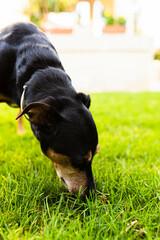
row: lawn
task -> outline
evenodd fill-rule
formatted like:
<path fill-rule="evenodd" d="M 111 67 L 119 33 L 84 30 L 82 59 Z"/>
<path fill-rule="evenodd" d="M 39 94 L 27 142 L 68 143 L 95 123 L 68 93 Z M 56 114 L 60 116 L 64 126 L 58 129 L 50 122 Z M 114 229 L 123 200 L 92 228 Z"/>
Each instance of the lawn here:
<path fill-rule="evenodd" d="M 97 189 L 96 196 L 84 202 L 78 198 L 73 198 L 67 191 L 58 178 L 50 160 L 41 153 L 39 143 L 34 137 L 30 129 L 29 123 L 25 120 L 25 126 L 26 132 L 22 137 L 16 134 L 16 123 L 15 118 L 18 110 L 10 108 L 5 104 L 0 104 L 0 239 L 12 240 L 23 239 L 56 239 L 85 239 L 89 240 L 108 239 L 160 239 L 160 93 L 105 93 L 101 94 L 92 94 L 92 105 L 91 110 L 96 122 L 99 134 L 99 139 L 100 151 L 93 160 L 93 170 Z"/>

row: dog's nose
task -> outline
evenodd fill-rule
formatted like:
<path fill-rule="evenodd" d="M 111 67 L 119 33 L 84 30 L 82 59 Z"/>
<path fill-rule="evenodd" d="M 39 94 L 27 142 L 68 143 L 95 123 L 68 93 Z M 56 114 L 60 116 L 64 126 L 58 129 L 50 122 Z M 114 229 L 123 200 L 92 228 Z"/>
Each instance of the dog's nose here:
<path fill-rule="evenodd" d="M 83 198 L 88 197 L 89 197 L 93 194 L 94 194 L 96 190 L 96 186 L 93 178 L 93 181 L 88 184 L 88 187 L 83 191 L 85 192 L 82 192 L 81 198 L 85 199 Z"/>
<path fill-rule="evenodd" d="M 96 191 L 96 187 L 94 179 L 93 180 L 90 184 L 89 184 L 87 196 L 89 196 L 89 194 L 95 192 Z"/>
<path fill-rule="evenodd" d="M 95 182 L 93 177 L 93 181 L 89 184 L 89 190 L 96 192 L 94 191 L 96 191 L 96 187 Z"/>
<path fill-rule="evenodd" d="M 96 187 L 92 171 L 91 166 L 92 165 L 89 165 L 87 171 L 86 170 L 87 183 L 86 188 L 82 194 L 83 195 L 82 197 L 88 196 L 86 197 L 88 197 L 93 194 L 96 190 Z"/>

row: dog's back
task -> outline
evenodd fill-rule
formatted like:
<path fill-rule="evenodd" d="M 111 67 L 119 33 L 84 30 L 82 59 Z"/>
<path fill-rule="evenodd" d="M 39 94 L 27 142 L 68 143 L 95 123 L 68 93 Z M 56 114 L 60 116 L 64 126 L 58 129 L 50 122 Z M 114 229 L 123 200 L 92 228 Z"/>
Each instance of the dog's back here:
<path fill-rule="evenodd" d="M 27 38 L 32 35 L 32 41 L 33 39 L 33 34 L 35 37 L 36 42 L 42 43 L 42 42 L 44 39 L 46 43 L 47 38 L 46 37 L 34 24 L 28 23 L 16 23 L 18 24 L 13 24 L 3 29 L 2 30 L 0 34 L 0 41 L 4 41 L 12 46 L 18 46 Z M 49 43 L 48 40 L 47 42 Z M 40 37 L 41 35 L 41 39 Z"/>
<path fill-rule="evenodd" d="M 57 53 L 55 49 L 44 34 L 34 25 L 29 23 L 16 23 L 18 24 L 11 25 L 3 30 L 0 34 L 0 66 L 1 64 L 0 73 L 0 88 L 5 96 L 10 96 L 14 102 L 18 103 L 16 97 L 14 94 L 17 90 L 21 92 L 24 84 L 31 76 L 37 69 L 43 69 L 47 66 L 51 66 L 57 68 L 64 69 L 58 57 Z M 15 91 L 12 90 L 15 88 Z"/>

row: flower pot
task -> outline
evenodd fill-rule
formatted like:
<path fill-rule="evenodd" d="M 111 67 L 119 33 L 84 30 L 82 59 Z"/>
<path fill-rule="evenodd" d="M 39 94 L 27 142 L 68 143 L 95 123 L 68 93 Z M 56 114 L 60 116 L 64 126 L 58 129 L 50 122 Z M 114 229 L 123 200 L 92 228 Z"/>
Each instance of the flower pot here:
<path fill-rule="evenodd" d="M 53 34 L 70 34 L 74 31 L 73 30 L 72 28 L 51 28 L 47 29 L 43 28 L 43 31 L 46 32 Z"/>
<path fill-rule="evenodd" d="M 107 33 L 111 34 L 118 33 L 125 33 L 126 29 L 126 26 L 122 25 L 106 25 L 103 29 L 103 33 Z"/>

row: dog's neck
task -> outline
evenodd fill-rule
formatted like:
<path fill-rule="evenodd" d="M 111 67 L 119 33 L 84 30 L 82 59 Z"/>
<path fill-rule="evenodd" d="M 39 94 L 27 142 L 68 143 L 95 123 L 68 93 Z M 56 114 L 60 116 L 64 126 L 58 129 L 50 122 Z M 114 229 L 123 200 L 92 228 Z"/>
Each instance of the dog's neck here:
<path fill-rule="evenodd" d="M 72 87 L 70 79 L 64 71 L 60 70 L 55 70 L 58 71 L 59 75 L 57 74 L 54 79 L 54 75 L 52 81 L 52 74 L 49 79 L 45 78 L 45 71 L 43 72 L 44 76 L 39 76 L 39 74 L 35 73 L 35 77 L 31 78 L 28 82 L 27 81 L 23 87 L 23 91 L 21 93 L 20 98 L 21 98 L 20 102 L 21 110 L 25 108 L 24 107 L 32 102 L 36 102 L 41 101 L 47 97 L 50 96 L 54 97 L 55 99 L 63 97 L 71 97 L 76 95 L 77 93 L 73 86 Z M 49 71 L 54 71 L 54 69 L 49 68 L 52 69 Z M 63 74 L 63 77 L 61 77 L 61 74 Z"/>

